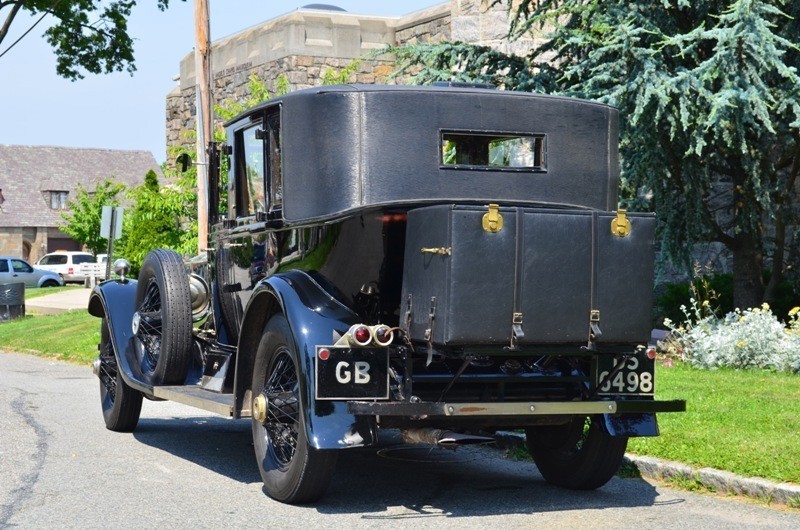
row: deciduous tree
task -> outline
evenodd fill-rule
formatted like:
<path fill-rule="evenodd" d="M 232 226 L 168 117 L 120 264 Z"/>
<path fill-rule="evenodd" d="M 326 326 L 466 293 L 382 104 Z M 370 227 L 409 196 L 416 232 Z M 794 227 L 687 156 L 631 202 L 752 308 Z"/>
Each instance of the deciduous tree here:
<path fill-rule="evenodd" d="M 5 53 L 14 43 L 2 48 L 9 35 L 9 31 L 21 13 L 27 13 L 36 18 L 36 22 L 47 17 L 54 22 L 44 32 L 44 37 L 53 48 L 57 58 L 57 73 L 67 79 L 76 80 L 84 77 L 83 71 L 96 74 L 125 70 L 132 74 L 136 70 L 133 53 L 133 39 L 128 32 L 128 20 L 138 0 L 0 0 L 0 53 Z M 156 0 L 157 7 L 163 11 L 169 6 L 169 0 Z"/>
<path fill-rule="evenodd" d="M 125 186 L 110 179 L 99 183 L 93 192 L 82 187 L 78 188 L 75 198 L 68 202 L 68 212 L 62 215 L 66 223 L 59 228 L 79 243 L 86 246 L 94 254 L 105 252 L 108 243 L 106 239 L 100 237 L 102 206 L 118 206 L 125 190 Z"/>

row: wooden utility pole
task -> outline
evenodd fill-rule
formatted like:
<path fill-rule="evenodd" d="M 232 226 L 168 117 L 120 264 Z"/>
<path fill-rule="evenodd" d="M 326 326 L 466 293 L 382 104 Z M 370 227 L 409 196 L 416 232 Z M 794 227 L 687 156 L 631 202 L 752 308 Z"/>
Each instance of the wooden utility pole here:
<path fill-rule="evenodd" d="M 211 104 L 210 69 L 210 57 L 211 53 L 209 11 L 208 0 L 194 0 L 196 37 L 195 50 L 196 100 L 196 130 L 197 134 L 196 145 L 197 162 L 198 222 L 198 253 L 204 253 L 208 246 L 208 160 L 206 154 L 206 147 L 212 139 L 212 128 L 213 118 Z"/>

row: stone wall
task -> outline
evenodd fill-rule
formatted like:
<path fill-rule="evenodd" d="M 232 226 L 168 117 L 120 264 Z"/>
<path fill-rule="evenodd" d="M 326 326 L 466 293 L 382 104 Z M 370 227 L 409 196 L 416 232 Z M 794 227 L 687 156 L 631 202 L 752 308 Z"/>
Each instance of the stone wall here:
<path fill-rule="evenodd" d="M 22 228 L 10 227 L 0 229 L 0 255 L 9 256 L 22 256 Z"/>
<path fill-rule="evenodd" d="M 48 235 L 49 230 L 45 227 L 34 228 L 30 227 L 2 227 L 0 230 L 0 255 L 4 256 L 19 257 L 26 259 L 31 263 L 33 263 L 45 255 L 48 251 L 47 245 Z M 50 236 L 66 236 L 57 229 L 49 229 L 53 232 Z M 26 250 L 30 251 L 26 257 Z"/>

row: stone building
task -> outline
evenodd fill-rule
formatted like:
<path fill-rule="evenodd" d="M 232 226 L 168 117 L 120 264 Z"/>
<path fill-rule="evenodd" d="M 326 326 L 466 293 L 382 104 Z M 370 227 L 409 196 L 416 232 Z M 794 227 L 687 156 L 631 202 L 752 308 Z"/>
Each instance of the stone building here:
<path fill-rule="evenodd" d="M 248 80 L 254 73 L 271 89 L 280 75 L 285 74 L 292 90 L 320 85 L 327 69 L 338 71 L 358 60 L 358 67 L 351 77 L 351 82 L 396 84 L 403 81 L 389 77 L 396 68 L 392 57 L 383 55 L 375 59 L 367 57 L 371 53 L 388 45 L 403 45 L 424 42 L 461 41 L 491 46 L 508 53 L 526 54 L 535 42 L 529 38 L 510 42 L 504 38 L 508 30 L 508 15 L 504 4 L 493 6 L 491 0 L 451 0 L 398 18 L 354 14 L 335 9 L 301 8 L 212 43 L 212 60 L 213 95 L 216 103 L 232 100 L 244 100 L 248 94 Z M 167 145 L 192 144 L 182 133 L 195 130 L 195 85 L 194 56 L 191 52 L 180 63 L 179 84 L 167 95 Z"/>
<path fill-rule="evenodd" d="M 161 178 L 161 170 L 151 152 L 40 146 L 0 145 L 0 188 L 4 200 L 0 200 L 0 255 L 24 258 L 32 262 L 37 260 L 49 251 L 60 250 L 80 250 L 80 245 L 58 228 L 65 223 L 61 215 L 67 210 L 67 203 L 73 198 L 79 186 L 91 192 L 101 181 L 109 178 L 129 186 L 141 185 L 148 170 L 153 169 Z"/>

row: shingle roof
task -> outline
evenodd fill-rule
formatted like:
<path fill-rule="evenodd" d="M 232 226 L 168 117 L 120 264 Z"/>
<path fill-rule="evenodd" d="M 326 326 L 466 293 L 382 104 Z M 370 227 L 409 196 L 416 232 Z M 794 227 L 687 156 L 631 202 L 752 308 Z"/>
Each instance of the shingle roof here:
<path fill-rule="evenodd" d="M 64 223 L 59 210 L 50 209 L 50 191 L 69 191 L 69 199 L 73 199 L 79 184 L 87 190 L 93 190 L 98 183 L 109 177 L 130 187 L 142 184 L 147 171 L 152 168 L 163 180 L 163 174 L 151 152 L 68 147 L 0 145 L 0 188 L 5 199 L 0 216 L 0 227 L 56 227 Z"/>

